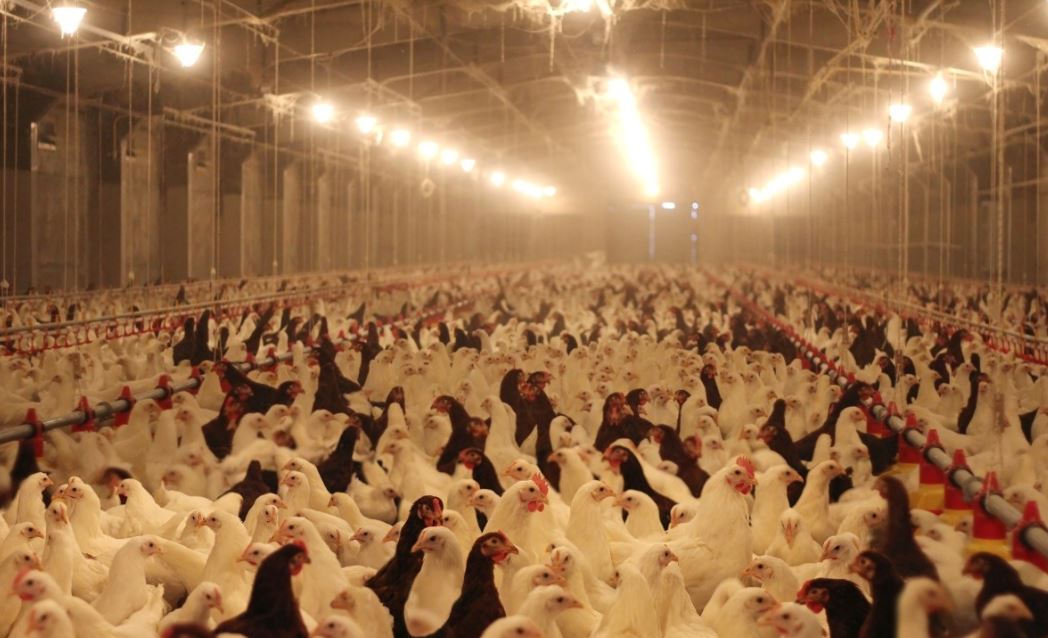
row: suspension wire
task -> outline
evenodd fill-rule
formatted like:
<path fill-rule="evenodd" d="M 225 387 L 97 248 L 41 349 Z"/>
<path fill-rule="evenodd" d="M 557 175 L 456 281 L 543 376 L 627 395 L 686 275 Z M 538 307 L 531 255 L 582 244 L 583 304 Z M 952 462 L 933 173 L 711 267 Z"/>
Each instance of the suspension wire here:
<path fill-rule="evenodd" d="M 15 240 L 13 244 L 12 269 L 11 268 L 12 278 L 10 290 L 17 291 L 19 269 L 18 266 L 18 253 L 19 243 L 18 239 L 19 219 L 19 214 L 13 215 L 13 236 Z M 15 157 L 14 165 L 17 172 L 17 150 L 19 146 L 20 132 L 17 124 L 20 120 L 20 77 L 15 85 L 14 141 Z M 19 180 L 14 178 L 13 199 L 17 206 L 19 199 Z"/>
<path fill-rule="evenodd" d="M 80 286 L 80 251 L 84 229 L 82 224 L 81 213 L 81 195 L 80 180 L 81 156 L 79 93 L 79 46 L 72 50 L 73 60 L 73 151 L 72 164 L 73 168 L 74 208 L 73 212 L 74 218 L 74 251 L 73 288 L 75 292 L 79 292 Z"/>
<path fill-rule="evenodd" d="M 218 19 L 220 15 L 218 4 L 213 5 L 214 20 L 213 33 L 214 46 L 213 51 L 213 97 L 212 101 L 213 109 L 212 132 L 212 161 L 213 209 L 211 213 L 213 222 L 213 230 L 211 264 L 209 274 L 212 298 L 214 298 L 214 284 L 219 264 L 219 258 L 221 235 L 221 138 L 219 134 L 219 124 L 221 117 L 221 29 Z"/>
<path fill-rule="evenodd" d="M 153 210 L 153 192 L 152 188 L 153 176 L 153 93 L 154 81 L 153 77 L 154 67 L 150 64 L 148 71 L 149 90 L 147 92 L 147 113 L 146 160 L 147 173 L 146 178 L 146 191 L 147 195 L 146 210 L 146 254 L 150 256 L 147 259 L 147 281 L 153 281 L 153 256 L 160 251 L 154 251 L 153 227 L 154 223 Z M 164 281 L 164 268 L 162 259 L 158 259 L 159 280 Z"/>
<path fill-rule="evenodd" d="M 70 138 L 71 67 L 72 49 L 72 43 L 76 36 L 74 34 L 69 37 L 66 56 L 65 93 L 64 107 L 63 164 L 62 180 L 63 184 L 63 217 L 64 221 L 63 230 L 62 285 L 64 291 L 69 292 L 68 275 L 69 265 L 68 261 L 69 249 L 69 215 L 70 211 L 69 200 L 69 179 L 70 171 L 69 162 L 71 153 L 69 152 Z"/>
<path fill-rule="evenodd" d="M 275 61 L 274 70 L 274 96 L 277 96 L 272 107 L 273 113 L 273 129 L 272 150 L 273 158 L 272 162 L 273 170 L 271 181 L 273 185 L 273 221 L 272 244 L 272 274 L 277 276 L 280 263 L 278 248 L 278 238 L 280 225 L 280 205 L 279 200 L 282 177 L 279 173 L 279 128 L 281 104 L 279 100 L 279 71 L 280 67 L 279 60 L 280 48 L 278 44 L 274 48 Z"/>
<path fill-rule="evenodd" d="M 1042 52 L 1038 52 L 1036 57 L 1035 90 L 1035 162 L 1036 175 L 1035 186 L 1034 237 L 1036 238 L 1034 246 L 1034 287 L 1045 282 L 1040 281 L 1042 271 L 1041 260 L 1041 252 L 1037 244 L 1042 236 L 1041 221 L 1041 186 L 1042 182 L 1041 159 L 1041 114 L 1042 110 L 1041 79 L 1042 72 L 1041 65 L 1045 57 Z"/>
<path fill-rule="evenodd" d="M 127 70 L 128 86 L 128 134 L 124 152 L 126 156 L 121 158 L 121 164 L 125 161 L 131 161 L 134 156 L 135 139 L 134 134 L 133 86 L 134 76 L 134 62 L 129 60 L 125 62 Z M 131 248 L 133 241 L 124 227 L 123 219 L 121 222 L 121 250 L 122 258 L 121 270 L 125 265 L 128 270 L 121 273 L 121 279 L 127 282 L 127 286 L 133 286 L 135 278 L 135 264 Z M 132 8 L 133 0 L 128 0 L 127 13 L 128 35 L 131 36 L 132 22 Z"/>
<path fill-rule="evenodd" d="M 0 42 L 2 61 L 2 71 L 4 75 L 2 85 L 2 121 L 2 141 L 0 141 L 0 153 L 2 153 L 2 169 L 0 173 L 0 207 L 2 207 L 2 230 L 0 234 L 0 278 L 0 298 L 5 297 L 9 294 L 10 284 L 8 278 L 7 239 L 8 225 L 7 202 L 8 196 L 7 183 L 8 161 L 8 90 L 8 82 L 7 78 L 8 22 L 6 12 L 0 16 Z M 15 180 L 17 182 L 17 160 L 15 166 L 16 175 Z M 17 129 L 18 125 L 17 121 L 12 125 Z M 12 243 L 17 244 L 17 236 Z"/>

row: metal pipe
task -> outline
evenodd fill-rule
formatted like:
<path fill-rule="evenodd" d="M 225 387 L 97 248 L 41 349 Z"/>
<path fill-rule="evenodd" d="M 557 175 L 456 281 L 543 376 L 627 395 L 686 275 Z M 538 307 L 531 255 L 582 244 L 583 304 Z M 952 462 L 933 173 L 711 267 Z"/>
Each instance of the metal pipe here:
<path fill-rule="evenodd" d="M 900 435 L 906 443 L 922 452 L 925 458 L 941 470 L 948 479 L 963 492 L 966 500 L 970 502 L 977 498 L 982 488 L 983 479 L 962 468 L 951 471 L 952 459 L 944 450 L 938 447 L 925 448 L 927 439 L 919 430 L 907 427 L 904 419 L 897 415 L 891 415 L 883 405 L 877 404 L 870 409 L 876 419 L 884 423 L 894 432 Z M 1022 519 L 1022 514 L 998 494 L 985 495 L 982 505 L 987 512 L 1010 528 L 1014 528 Z M 850 380 L 822 360 L 818 360 L 810 354 L 814 346 L 792 333 L 788 338 L 809 362 L 818 366 L 819 372 L 828 374 L 833 382 L 845 388 Z M 1020 541 L 1048 559 L 1048 530 L 1032 524 L 1021 532 Z M 768 313 L 763 311 L 775 325 L 782 324 Z"/>
<path fill-rule="evenodd" d="M 953 461 L 943 449 L 936 447 L 925 449 L 926 437 L 918 430 L 906 427 L 905 421 L 897 415 L 891 415 L 883 405 L 877 404 L 871 410 L 875 418 L 884 423 L 894 432 L 901 436 L 906 443 L 921 451 L 925 458 L 943 471 L 945 476 L 964 493 L 966 500 L 971 501 L 977 497 L 982 487 L 983 480 L 966 469 L 949 470 Z M 790 342 L 797 348 L 801 355 L 817 368 L 819 374 L 827 374 L 833 383 L 846 388 L 850 382 L 847 376 L 830 367 L 826 360 L 815 358 L 812 352 L 816 350 L 815 346 L 803 339 L 793 330 L 787 330 L 785 323 L 747 299 L 733 288 L 729 288 L 730 295 L 755 314 L 764 318 L 769 324 L 786 333 Z M 999 495 L 990 493 L 983 499 L 982 504 L 987 512 L 1010 528 L 1014 528 L 1022 519 L 1022 514 Z M 1020 541 L 1048 559 L 1048 530 L 1032 524 L 1021 532 Z M 723 287 L 728 287 L 719 278 L 707 273 L 707 277 Z"/>

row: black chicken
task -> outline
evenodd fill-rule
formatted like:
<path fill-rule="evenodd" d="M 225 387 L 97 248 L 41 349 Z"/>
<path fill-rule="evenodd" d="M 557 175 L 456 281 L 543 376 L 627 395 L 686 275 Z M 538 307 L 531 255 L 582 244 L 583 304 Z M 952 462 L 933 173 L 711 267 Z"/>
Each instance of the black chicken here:
<path fill-rule="evenodd" d="M 650 484 L 644 474 L 643 468 L 633 451 L 626 447 L 618 445 L 610 445 L 605 453 L 605 457 L 614 472 L 621 474 L 623 478 L 623 490 L 636 490 L 644 493 L 653 499 L 659 510 L 660 520 L 664 529 L 668 528 L 671 520 L 671 513 L 673 508 L 677 503 L 671 499 L 657 492 Z"/>
<path fill-rule="evenodd" d="M 247 609 L 239 615 L 221 623 L 215 629 L 216 636 L 223 633 L 241 634 L 249 638 L 309 638 L 292 589 L 291 578 L 300 572 L 304 564 L 310 562 L 306 549 L 302 545 L 288 544 L 278 549 L 262 561 L 255 577 Z"/>
<path fill-rule="evenodd" d="M 317 469 L 327 490 L 333 493 L 346 491 L 357 469 L 357 464 L 353 456 L 360 432 L 359 420 L 351 420 L 342 433 L 335 448 L 328 457 L 317 464 Z"/>
<path fill-rule="evenodd" d="M 887 502 L 887 515 L 885 523 L 871 534 L 870 547 L 887 557 L 893 564 L 898 574 L 904 578 L 920 576 L 938 580 L 938 573 L 936 567 L 920 548 L 914 537 L 906 488 L 898 479 L 892 476 L 881 476 L 876 481 L 875 488 Z"/>
<path fill-rule="evenodd" d="M 1025 584 L 1016 570 L 1003 559 L 993 554 L 980 551 L 969 558 L 964 568 L 963 573 L 983 581 L 982 587 L 975 601 L 976 609 L 980 614 L 990 601 L 997 596 L 1005 594 L 1012 594 L 1019 598 L 1033 615 L 1032 619 L 1022 622 L 1021 626 L 1026 635 L 1032 637 L 1043 637 L 1048 635 L 1048 592 Z"/>
<path fill-rule="evenodd" d="M 261 496 L 268 493 L 276 493 L 276 486 L 266 481 L 265 474 L 258 460 L 252 460 L 249 464 L 244 479 L 233 485 L 226 493 L 235 493 L 242 496 L 242 502 L 239 514 L 240 520 L 246 520 L 246 515 L 256 500 Z"/>
<path fill-rule="evenodd" d="M 831 638 L 851 638 L 858 635 L 865 621 L 871 606 L 862 591 L 854 582 L 842 579 L 816 578 L 806 582 L 798 593 L 797 600 L 807 606 L 816 613 L 825 608 Z"/>
<path fill-rule="evenodd" d="M 413 553 L 412 549 L 424 528 L 442 525 L 443 502 L 435 496 L 423 496 L 415 501 L 402 527 L 394 555 L 365 585 L 374 591 L 382 604 L 386 606 L 394 620 L 393 632 L 396 637 L 408 636 L 404 615 L 404 608 L 413 583 L 421 569 L 423 556 L 421 551 Z"/>
<path fill-rule="evenodd" d="M 859 632 L 859 638 L 878 638 L 895 636 L 898 598 L 905 583 L 886 556 L 874 551 L 867 550 L 858 555 L 851 565 L 851 570 L 871 582 L 872 604 Z"/>
<path fill-rule="evenodd" d="M 676 430 L 668 425 L 660 425 L 652 428 L 649 433 L 649 437 L 659 445 L 659 454 L 662 459 L 672 462 L 677 466 L 677 475 L 687 485 L 693 496 L 697 498 L 701 495 L 703 487 L 709 478 L 709 474 L 698 465 L 698 459 L 687 451 Z"/>
<path fill-rule="evenodd" d="M 481 535 L 474 543 L 467 558 L 461 594 L 452 607 L 448 619 L 442 628 L 430 636 L 430 638 L 480 638 L 489 625 L 506 615 L 494 580 L 494 566 L 503 562 L 509 554 L 515 554 L 519 551 L 502 532 L 493 532 Z"/>

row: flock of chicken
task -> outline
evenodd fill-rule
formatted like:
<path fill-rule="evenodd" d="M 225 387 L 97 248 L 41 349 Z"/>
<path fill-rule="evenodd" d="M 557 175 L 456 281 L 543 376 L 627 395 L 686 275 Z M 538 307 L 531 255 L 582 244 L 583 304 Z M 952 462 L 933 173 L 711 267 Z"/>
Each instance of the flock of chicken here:
<path fill-rule="evenodd" d="M 985 551 L 966 555 L 971 525 L 909 506 L 917 474 L 894 467 L 899 439 L 866 432 L 875 393 L 916 416 L 921 429 L 936 429 L 947 450 L 964 449 L 974 471 L 997 470 L 1009 500 L 1021 507 L 1033 499 L 1048 514 L 1048 371 L 993 352 L 977 338 L 871 311 L 736 272 L 726 284 L 699 271 L 665 267 L 556 271 L 455 279 L 392 291 L 364 306 L 350 299 L 298 307 L 259 306 L 237 317 L 205 315 L 168 335 L 143 334 L 0 360 L 0 422 L 17 423 L 30 407 L 49 417 L 81 396 L 112 401 L 124 387 L 140 396 L 166 374 L 178 382 L 197 376 L 200 387 L 161 400 L 137 400 L 120 426 L 50 431 L 40 439 L 0 445 L 0 482 L 8 496 L 0 531 L 0 635 L 93 638 L 245 636 L 252 638 L 432 636 L 447 638 L 723 637 L 1048 636 L 1048 573 Z M 786 337 L 728 296 L 725 285 L 793 324 L 857 379 L 844 390 L 807 369 Z M 255 365 L 272 352 L 292 354 L 286 364 Z"/>

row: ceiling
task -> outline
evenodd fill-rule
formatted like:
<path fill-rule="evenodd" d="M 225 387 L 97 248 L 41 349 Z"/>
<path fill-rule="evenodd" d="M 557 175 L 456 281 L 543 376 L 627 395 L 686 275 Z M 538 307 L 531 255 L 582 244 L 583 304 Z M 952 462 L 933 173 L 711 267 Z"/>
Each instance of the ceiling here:
<path fill-rule="evenodd" d="M 7 63 L 20 69 L 22 84 L 60 94 L 75 85 L 80 100 L 116 109 L 170 109 L 260 132 L 273 120 L 263 96 L 299 94 L 300 113 L 321 96 L 346 113 L 373 112 L 383 121 L 401 121 L 469 150 L 487 165 L 497 164 L 556 184 L 576 198 L 639 200 L 642 190 L 627 170 L 609 113 L 588 97 L 611 74 L 629 78 L 656 154 L 663 198 L 728 198 L 817 146 L 833 146 L 843 130 L 872 124 L 887 126 L 887 104 L 903 98 L 914 104 L 914 141 L 943 122 L 960 132 L 963 147 L 986 148 L 991 128 L 988 79 L 980 70 L 970 48 L 994 42 L 995 24 L 1004 30 L 995 40 L 1005 48 L 1006 128 L 1033 122 L 1039 103 L 1035 98 L 1048 11 L 1044 0 L 1008 0 L 1004 17 L 993 15 L 1004 3 L 981 0 L 605 0 L 614 13 L 606 18 L 599 9 L 556 15 L 569 0 L 182 0 L 88 1 L 87 25 L 75 39 L 60 41 L 49 21 L 26 0 L 16 0 L 8 15 Z M 172 44 L 184 32 L 208 45 L 201 64 L 183 70 L 154 43 Z M 952 90 L 944 110 L 927 98 L 927 81 L 944 69 Z M 286 136 L 310 127 L 284 118 Z M 133 41 L 113 44 L 114 34 L 132 35 Z"/>

